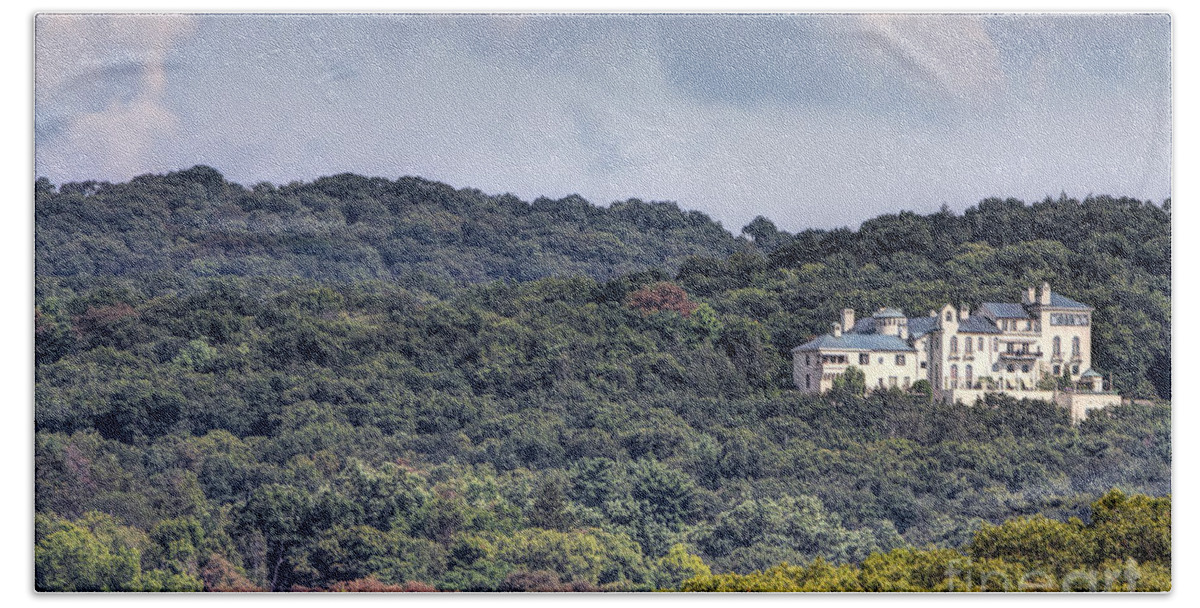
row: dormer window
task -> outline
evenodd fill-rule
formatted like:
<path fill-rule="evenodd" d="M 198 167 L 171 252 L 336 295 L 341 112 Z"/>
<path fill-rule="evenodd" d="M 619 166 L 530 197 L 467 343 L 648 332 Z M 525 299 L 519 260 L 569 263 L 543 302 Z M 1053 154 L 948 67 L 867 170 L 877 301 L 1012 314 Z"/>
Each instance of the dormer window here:
<path fill-rule="evenodd" d="M 947 310 L 945 317 L 945 321 L 949 322 L 953 320 L 952 316 L 952 312 L 948 311 Z"/>

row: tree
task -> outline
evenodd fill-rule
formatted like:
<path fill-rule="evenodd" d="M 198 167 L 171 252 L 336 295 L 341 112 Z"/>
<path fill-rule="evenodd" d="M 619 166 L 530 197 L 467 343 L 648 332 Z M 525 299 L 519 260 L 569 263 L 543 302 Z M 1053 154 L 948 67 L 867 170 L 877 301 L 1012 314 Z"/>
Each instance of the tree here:
<path fill-rule="evenodd" d="M 277 484 L 269 484 L 256 489 L 235 514 L 235 524 L 240 531 L 244 543 L 253 544 L 256 535 L 264 545 L 260 565 L 265 569 L 267 586 L 272 590 L 289 587 L 291 582 L 281 586 L 287 572 L 295 565 L 292 560 L 296 558 L 295 552 L 309 537 L 310 531 L 307 525 L 312 507 L 312 500 L 309 495 L 294 487 Z"/>
<path fill-rule="evenodd" d="M 556 479 L 551 479 L 542 484 L 539 489 L 532 506 L 527 516 L 530 524 L 535 527 L 563 531 L 572 526 L 572 518 L 566 510 L 568 504 L 560 481 Z"/>
<path fill-rule="evenodd" d="M 865 372 L 853 365 L 849 365 L 844 373 L 834 378 L 833 389 L 842 392 L 853 395 L 863 395 L 866 391 L 866 381 Z"/>
<path fill-rule="evenodd" d="M 688 299 L 687 292 L 675 284 L 666 282 L 659 282 L 641 288 L 629 294 L 628 301 L 631 308 L 638 310 L 645 314 L 650 314 L 665 311 L 675 312 L 686 318 L 696 310 L 697 306 Z"/>
<path fill-rule="evenodd" d="M 1097 563 L 1114 560 L 1121 561 L 1131 558 L 1141 562 L 1158 562 L 1169 565 L 1171 558 L 1171 496 L 1154 498 L 1143 495 L 1129 496 L 1114 488 L 1091 504 L 1091 530 L 1095 543 L 1096 554 L 1092 562 Z"/>
<path fill-rule="evenodd" d="M 781 231 L 768 219 L 760 215 L 756 217 L 740 231 L 754 240 L 755 245 L 765 253 L 769 253 L 780 247 L 790 236 L 787 232 Z"/>
<path fill-rule="evenodd" d="M 675 544 L 663 557 L 659 558 L 655 564 L 656 576 L 656 585 L 659 589 L 670 590 L 678 589 L 684 581 L 693 578 L 711 576 L 711 570 L 699 556 L 689 553 L 687 547 L 682 544 Z"/>

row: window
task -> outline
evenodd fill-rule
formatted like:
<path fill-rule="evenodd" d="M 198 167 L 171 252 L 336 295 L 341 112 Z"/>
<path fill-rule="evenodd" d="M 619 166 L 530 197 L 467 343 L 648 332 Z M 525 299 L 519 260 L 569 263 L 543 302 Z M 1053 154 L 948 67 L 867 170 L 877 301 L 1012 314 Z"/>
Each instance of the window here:
<path fill-rule="evenodd" d="M 911 385 L 911 377 L 904 377 L 903 388 L 908 389 Z"/>
<path fill-rule="evenodd" d="M 880 357 L 878 358 L 878 362 L 881 366 L 884 362 L 884 358 L 883 357 Z"/>
<path fill-rule="evenodd" d="M 964 342 L 964 351 L 966 355 L 971 355 L 973 351 L 973 340 L 967 337 Z"/>
<path fill-rule="evenodd" d="M 920 368 L 923 369 L 927 369 L 928 363 L 925 361 L 921 361 L 920 364 Z"/>
<path fill-rule="evenodd" d="M 1057 326 L 1085 326 L 1089 325 L 1089 316 L 1085 314 L 1051 313 L 1050 318 L 1050 324 Z"/>
<path fill-rule="evenodd" d="M 896 388 L 898 385 L 898 378 L 895 376 L 890 376 L 888 379 L 888 384 L 890 388 Z"/>
<path fill-rule="evenodd" d="M 958 368 L 957 363 L 951 366 L 950 374 L 950 378 L 951 388 L 958 388 Z"/>
<path fill-rule="evenodd" d="M 985 349 L 985 342 L 983 337 L 979 337 L 978 340 L 978 344 L 977 349 L 982 353 Z"/>
<path fill-rule="evenodd" d="M 1079 366 L 1077 365 L 1073 365 L 1071 369 L 1072 369 L 1072 374 L 1076 375 L 1079 374 Z"/>
<path fill-rule="evenodd" d="M 1061 339 L 1058 335 L 1053 338 L 1053 356 L 1061 356 Z"/>
<path fill-rule="evenodd" d="M 1053 367 L 1053 373 L 1056 377 L 1057 376 L 1061 375 L 1061 367 L 1060 365 L 1056 365 L 1054 366 Z"/>
<path fill-rule="evenodd" d="M 863 353 L 859 355 L 859 365 L 868 365 L 870 360 L 870 354 Z"/>
<path fill-rule="evenodd" d="M 971 387 L 973 379 L 973 369 L 972 365 L 965 365 L 965 384 L 967 388 Z"/>
<path fill-rule="evenodd" d="M 810 357 L 810 356 L 806 354 L 805 357 L 805 365 L 807 366 L 811 366 Z"/>
<path fill-rule="evenodd" d="M 805 374 L 805 387 L 806 389 L 811 388 L 811 378 L 809 374 Z"/>
<path fill-rule="evenodd" d="M 1031 367 L 1027 364 L 1023 364 L 1022 367 L 1022 372 L 1024 373 L 1028 373 L 1030 368 Z"/>
<path fill-rule="evenodd" d="M 906 364 L 906 358 L 904 354 L 899 354 L 895 356 L 895 365 L 902 366 Z"/>
<path fill-rule="evenodd" d="M 1080 355 L 1080 338 L 1077 336 L 1072 338 L 1072 356 L 1076 357 Z"/>
<path fill-rule="evenodd" d="M 999 345 L 998 338 L 993 338 L 992 345 L 992 349 L 995 353 L 999 351 Z"/>
<path fill-rule="evenodd" d="M 945 320 L 948 322 L 953 320 L 952 317 L 952 313 L 948 311 L 947 311 L 945 315 Z"/>
<path fill-rule="evenodd" d="M 957 336 L 951 337 L 950 346 L 950 352 L 955 355 L 958 351 L 958 341 Z"/>
<path fill-rule="evenodd" d="M 1027 331 L 1031 331 L 1032 329 L 1032 321 L 1030 320 L 1026 320 L 1025 323 L 1025 330 Z"/>
<path fill-rule="evenodd" d="M 880 377 L 878 380 L 878 387 L 881 389 L 885 388 L 884 387 L 884 378 Z"/>
<path fill-rule="evenodd" d="M 1010 372 L 1010 373 L 1015 371 L 1015 367 L 1014 364 L 1008 364 L 1007 367 L 1007 371 Z"/>

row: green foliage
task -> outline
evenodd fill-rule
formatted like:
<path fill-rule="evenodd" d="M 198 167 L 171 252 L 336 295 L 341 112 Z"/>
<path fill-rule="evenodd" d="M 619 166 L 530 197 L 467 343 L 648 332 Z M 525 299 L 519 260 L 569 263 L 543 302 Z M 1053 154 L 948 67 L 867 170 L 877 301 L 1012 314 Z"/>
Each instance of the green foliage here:
<path fill-rule="evenodd" d="M 679 589 L 684 581 L 699 577 L 707 577 L 712 575 L 710 567 L 697 555 L 690 553 L 684 544 L 676 544 L 663 556 L 655 562 L 656 580 L 656 586 L 661 589 L 668 590 Z"/>
<path fill-rule="evenodd" d="M 962 588 L 1001 588 L 1036 570 L 1066 577 L 1082 565 L 1104 587 L 1170 587 L 1171 405 L 1135 403 L 1096 412 L 1077 427 L 1054 405 L 995 396 L 970 408 L 930 401 L 928 387 L 868 393 L 860 375 L 846 373 L 830 396 L 791 391 L 789 350 L 817 333 L 844 306 L 868 309 L 887 304 L 918 312 L 949 301 L 1005 300 L 1030 281 L 1050 280 L 1058 290 L 1095 305 L 1095 364 L 1128 394 L 1170 397 L 1170 214 L 1166 208 L 1126 199 L 1040 202 L 986 201 L 962 214 L 883 216 L 859 228 L 787 234 L 758 219 L 737 239 L 706 218 L 668 205 L 630 201 L 601 209 L 575 197 L 526 203 L 411 178 L 392 181 L 347 175 L 247 190 L 201 168 L 118 184 L 39 185 L 36 193 L 35 412 L 35 557 L 38 588 L 131 590 L 373 588 L 643 590 L 658 588 L 856 590 L 933 589 L 938 568 L 959 568 Z"/>
<path fill-rule="evenodd" d="M 143 570 L 143 548 L 161 549 L 162 534 L 158 532 L 168 526 L 160 525 L 151 541 L 147 542 L 145 534 L 135 529 L 119 525 L 112 517 L 101 513 L 91 512 L 74 522 L 49 514 L 37 514 L 35 522 L 35 588 L 41 591 L 201 591 L 203 586 L 196 573 L 155 569 Z M 189 541 L 185 539 L 166 548 L 175 552 L 174 558 L 192 559 L 183 545 Z"/>
<path fill-rule="evenodd" d="M 1171 495 L 1155 498 L 1142 495 L 1128 496 L 1115 488 L 1092 504 L 1090 529 L 1094 537 L 1095 553 L 1092 562 L 1121 561 L 1133 559 L 1140 563 L 1154 561 L 1169 565 L 1171 554 Z"/>
<path fill-rule="evenodd" d="M 1156 499 L 1140 495 L 1129 498 L 1115 489 L 1091 504 L 1094 513 L 1101 517 L 1086 525 L 1076 517 L 1064 523 L 1040 516 L 1013 518 L 1000 524 L 984 526 L 964 550 L 945 548 L 901 548 L 871 554 L 856 565 L 833 566 L 819 556 L 806 566 L 791 566 L 786 562 L 745 574 L 700 572 L 680 584 L 680 591 L 755 591 L 760 592 L 839 591 L 890 592 L 971 591 L 1166 591 L 1170 589 L 1170 532 L 1162 517 L 1169 517 L 1169 498 Z M 1117 548 L 1113 525 L 1130 532 L 1139 525 L 1138 533 L 1147 533 L 1153 540 L 1126 548 Z"/>
<path fill-rule="evenodd" d="M 865 373 L 860 369 L 852 365 L 847 367 L 846 371 L 834 379 L 833 388 L 835 391 L 852 395 L 863 395 L 866 391 L 866 380 Z"/>

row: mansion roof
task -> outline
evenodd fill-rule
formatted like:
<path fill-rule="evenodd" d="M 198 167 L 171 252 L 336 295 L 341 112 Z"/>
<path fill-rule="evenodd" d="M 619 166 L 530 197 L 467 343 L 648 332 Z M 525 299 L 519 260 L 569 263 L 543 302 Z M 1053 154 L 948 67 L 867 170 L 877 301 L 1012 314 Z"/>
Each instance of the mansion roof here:
<path fill-rule="evenodd" d="M 1013 319 L 1011 318 L 1022 319 L 1029 319 L 1031 318 L 1026 309 L 1022 304 L 1016 303 L 1006 303 L 984 302 L 981 307 L 986 309 L 998 318 Z"/>
<path fill-rule="evenodd" d="M 844 333 L 840 336 L 835 336 L 828 334 L 822 335 L 809 342 L 794 348 L 792 352 L 801 351 L 812 351 L 833 349 L 908 352 L 914 352 L 915 349 L 897 336 L 877 334 Z"/>
<path fill-rule="evenodd" d="M 1056 293 L 1051 292 L 1050 303 L 1049 307 L 1060 308 L 1070 308 L 1089 309 L 1090 307 L 1082 303 Z"/>
<path fill-rule="evenodd" d="M 894 308 L 881 308 L 871 316 L 860 319 L 837 335 L 825 334 L 794 348 L 792 352 L 804 352 L 822 350 L 846 350 L 903 352 L 917 350 L 909 344 L 941 328 L 940 316 L 927 316 L 907 318 L 901 310 Z M 1049 293 L 1049 303 L 1045 305 L 998 302 L 984 302 L 976 314 L 967 316 L 957 322 L 956 332 L 971 334 L 1003 334 L 995 319 L 1033 319 L 1038 308 L 1092 310 L 1089 306 L 1051 291 L 1048 283 L 1044 283 L 1042 294 Z M 852 309 L 846 309 L 843 319 L 854 314 Z M 890 319 L 906 319 L 899 326 Z M 1029 292 L 1031 296 L 1035 291 L 1031 288 Z M 905 338 L 898 336 L 903 331 Z"/>
<path fill-rule="evenodd" d="M 1008 303 L 986 302 L 980 307 L 988 309 L 996 318 L 1014 319 L 1029 319 L 1033 318 L 1028 311 L 1028 306 L 1017 303 Z M 1087 305 L 1056 293 L 1050 292 L 1050 303 L 1046 306 L 1050 308 L 1091 309 Z"/>
<path fill-rule="evenodd" d="M 1003 333 L 992 322 L 985 318 L 977 316 L 972 316 L 959 323 L 958 328 L 959 333 L 981 333 L 994 334 Z M 907 331 L 912 338 L 917 339 L 931 332 L 937 328 L 938 318 L 925 316 L 923 317 L 907 318 Z M 875 322 L 874 318 L 859 319 L 850 331 L 851 335 L 857 334 L 876 335 Z"/>

